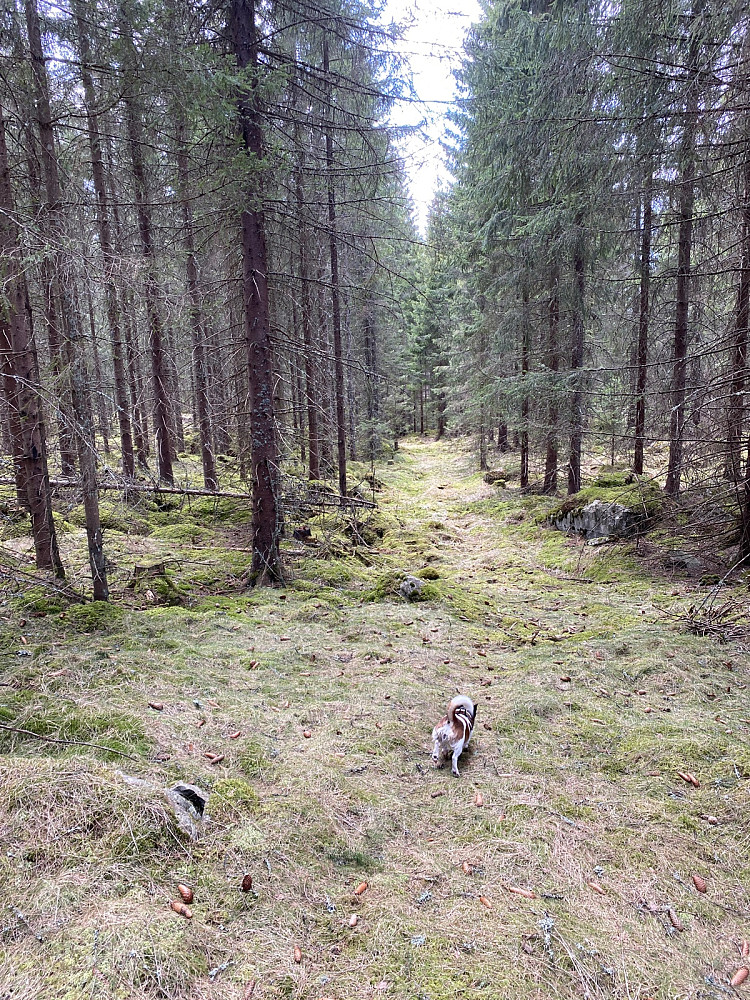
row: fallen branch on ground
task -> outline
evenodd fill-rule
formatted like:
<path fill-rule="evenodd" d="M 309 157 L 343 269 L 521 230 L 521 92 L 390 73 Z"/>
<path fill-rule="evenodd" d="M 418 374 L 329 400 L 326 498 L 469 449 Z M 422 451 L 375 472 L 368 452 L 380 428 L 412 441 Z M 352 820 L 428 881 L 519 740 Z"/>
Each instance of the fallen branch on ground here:
<path fill-rule="evenodd" d="M 23 728 L 19 728 L 0 723 L 0 729 L 32 737 L 45 742 L 58 744 L 82 746 L 99 749 L 117 755 L 121 756 L 133 761 L 138 759 L 126 753 L 107 746 L 91 743 L 89 742 L 48 737 Z"/>

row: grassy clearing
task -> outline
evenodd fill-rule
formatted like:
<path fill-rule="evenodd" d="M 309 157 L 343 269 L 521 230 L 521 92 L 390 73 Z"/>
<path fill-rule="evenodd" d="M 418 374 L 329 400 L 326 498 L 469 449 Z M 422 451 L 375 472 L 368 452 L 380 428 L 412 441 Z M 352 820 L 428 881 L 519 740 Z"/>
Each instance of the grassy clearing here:
<path fill-rule="evenodd" d="M 329 524 L 314 524 L 318 546 L 289 545 L 293 579 L 284 591 L 248 592 L 243 587 L 247 522 L 227 511 L 146 509 L 128 525 L 113 507 L 108 539 L 118 545 L 118 600 L 112 613 L 47 604 L 43 592 L 19 595 L 2 609 L 0 721 L 36 733 L 110 746 L 128 758 L 82 746 L 52 745 L 21 734 L 0 733 L 0 997 L 6 998 L 362 998 L 725 998 L 750 928 L 748 659 L 743 651 L 675 631 L 668 614 L 696 601 L 696 581 L 663 575 L 633 542 L 591 549 L 541 526 L 550 501 L 486 485 L 457 445 L 410 441 L 378 476 L 385 484 L 366 550 Z M 429 729 L 458 689 L 480 704 L 475 746 L 462 760 L 460 781 L 428 762 Z M 160 798 L 124 781 L 122 771 L 164 786 L 183 779 L 211 791 L 210 820 L 197 843 L 183 838 Z M 135 565 L 166 560 L 181 600 L 176 605 L 126 585 Z M 408 604 L 382 583 L 429 568 L 429 601 Z M 191 922 L 168 909 L 180 881 L 195 888 Z M 676 771 L 695 773 L 699 789 L 678 778 Z M 65 545 L 80 545 L 71 517 Z M 703 875 L 708 892 L 697 893 L 691 875 Z M 246 872 L 253 876 L 252 892 L 239 890 Z"/>

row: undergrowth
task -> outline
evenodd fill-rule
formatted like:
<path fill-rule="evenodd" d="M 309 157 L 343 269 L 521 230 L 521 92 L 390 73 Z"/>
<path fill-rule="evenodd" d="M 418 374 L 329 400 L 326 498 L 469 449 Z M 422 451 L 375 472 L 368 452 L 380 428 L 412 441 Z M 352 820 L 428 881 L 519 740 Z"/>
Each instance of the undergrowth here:
<path fill-rule="evenodd" d="M 140 501 L 130 520 L 116 503 L 107 512 L 106 543 L 115 556 L 112 606 L 73 605 L 60 592 L 37 587 L 8 596 L 0 612 L 0 797 L 2 920 L 0 924 L 0 997 L 27 998 L 353 998 L 680 998 L 726 997 L 750 932 L 748 660 L 742 644 L 689 633 L 679 620 L 705 593 L 698 579 L 663 572 L 658 537 L 595 548 L 543 526 L 554 499 L 518 493 L 509 463 L 503 487 L 484 482 L 457 442 L 408 441 L 376 475 L 378 514 L 357 526 L 318 516 L 310 543 L 284 542 L 290 579 L 284 589 L 247 591 L 247 513 L 223 502 Z M 458 780 L 429 762 L 429 731 L 457 690 L 478 703 L 477 727 Z M 208 818 L 200 839 L 191 841 L 175 822 L 162 791 L 183 780 L 209 793 Z M 67 512 L 66 559 L 86 545 L 74 510 Z M 169 909 L 180 882 L 193 887 L 192 920 Z M 422 577 L 426 601 L 408 602 L 398 590 L 406 574 Z M 130 587 L 136 565 L 153 574 Z M 692 875 L 706 879 L 706 893 L 697 891 Z"/>

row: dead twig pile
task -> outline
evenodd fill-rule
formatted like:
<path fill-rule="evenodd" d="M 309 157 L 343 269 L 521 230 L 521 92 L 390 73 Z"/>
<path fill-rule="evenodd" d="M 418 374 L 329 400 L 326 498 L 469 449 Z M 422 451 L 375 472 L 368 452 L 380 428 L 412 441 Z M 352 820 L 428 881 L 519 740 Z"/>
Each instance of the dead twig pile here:
<path fill-rule="evenodd" d="M 734 641 L 750 641 L 750 611 L 746 605 L 734 600 L 728 600 L 719 605 L 709 604 L 692 605 L 684 614 L 676 616 L 676 622 L 695 635 L 712 638 L 723 644 Z"/>

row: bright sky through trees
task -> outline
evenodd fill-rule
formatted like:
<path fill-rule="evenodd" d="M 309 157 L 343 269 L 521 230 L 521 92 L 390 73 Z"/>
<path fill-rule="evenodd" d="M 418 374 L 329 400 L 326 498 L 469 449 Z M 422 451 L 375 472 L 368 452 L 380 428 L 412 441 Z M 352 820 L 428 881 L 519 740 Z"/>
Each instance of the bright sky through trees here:
<path fill-rule="evenodd" d="M 440 182 L 449 178 L 440 143 L 445 134 L 446 122 L 445 116 L 456 96 L 456 83 L 453 72 L 459 66 L 465 30 L 480 16 L 480 4 L 475 0 L 388 0 L 383 15 L 383 19 L 407 25 L 398 47 L 410 65 L 417 97 L 417 103 L 398 102 L 390 117 L 397 126 L 420 126 L 416 132 L 401 142 L 419 226 L 424 231 L 428 207 Z"/>

